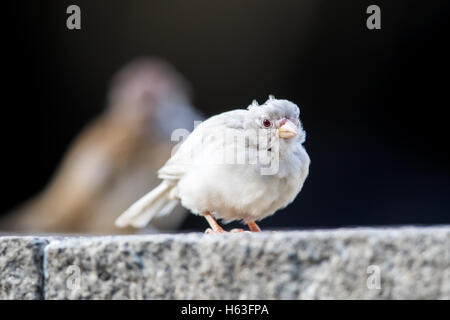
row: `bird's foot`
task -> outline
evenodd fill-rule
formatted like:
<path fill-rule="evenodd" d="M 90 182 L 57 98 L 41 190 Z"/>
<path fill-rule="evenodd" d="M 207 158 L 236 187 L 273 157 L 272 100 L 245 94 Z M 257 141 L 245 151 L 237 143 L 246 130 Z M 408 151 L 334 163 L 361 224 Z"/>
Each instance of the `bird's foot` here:
<path fill-rule="evenodd" d="M 238 228 L 230 230 L 231 231 L 226 231 L 222 229 L 218 230 L 214 230 L 210 228 L 209 228 L 205 230 L 205 234 L 219 234 L 230 233 L 234 233 L 249 232 L 243 229 Z"/>
<path fill-rule="evenodd" d="M 248 225 L 251 232 L 261 232 L 261 230 L 258 225 L 254 222 L 248 222 Z"/>
<path fill-rule="evenodd" d="M 230 233 L 234 233 L 249 232 L 245 230 L 240 228 L 237 228 L 230 230 Z"/>
<path fill-rule="evenodd" d="M 232 229 L 231 231 L 225 231 L 215 220 L 212 216 L 210 212 L 204 212 L 203 214 L 206 219 L 211 227 L 205 230 L 205 234 L 214 234 L 231 233 L 235 233 L 248 232 L 243 229 L 239 228 Z"/>
<path fill-rule="evenodd" d="M 228 232 L 222 229 L 214 230 L 211 228 L 209 228 L 205 230 L 205 234 L 217 234 L 228 233 Z"/>

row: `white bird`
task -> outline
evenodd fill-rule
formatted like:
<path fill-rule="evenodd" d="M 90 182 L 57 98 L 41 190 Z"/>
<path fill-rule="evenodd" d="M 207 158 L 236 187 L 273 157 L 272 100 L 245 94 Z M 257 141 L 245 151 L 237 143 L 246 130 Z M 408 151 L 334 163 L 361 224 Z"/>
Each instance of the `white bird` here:
<path fill-rule="evenodd" d="M 299 118 L 300 111 L 297 105 L 287 100 L 279 100 L 270 95 L 268 100 L 260 106 L 255 100 L 247 109 L 237 109 L 211 117 L 196 127 L 158 172 L 158 177 L 163 180 L 160 185 L 144 196 L 117 218 L 116 223 L 118 227 L 132 226 L 138 228 L 144 227 L 155 217 L 167 214 L 179 203 L 193 213 L 205 217 L 211 228 L 206 230 L 207 233 L 220 233 L 225 232 L 215 219 L 231 220 L 240 220 L 248 225 L 251 231 L 261 231 L 254 221 L 259 221 L 291 203 L 301 190 L 309 171 L 310 159 L 302 144 L 305 140 L 305 133 Z"/>

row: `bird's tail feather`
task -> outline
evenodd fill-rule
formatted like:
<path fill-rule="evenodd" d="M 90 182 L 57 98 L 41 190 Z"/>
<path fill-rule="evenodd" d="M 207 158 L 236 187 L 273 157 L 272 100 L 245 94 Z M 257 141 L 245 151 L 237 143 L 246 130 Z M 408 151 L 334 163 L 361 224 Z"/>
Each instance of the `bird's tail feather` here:
<path fill-rule="evenodd" d="M 117 227 L 121 227 L 132 226 L 136 228 L 143 228 L 156 216 L 169 214 L 176 205 L 178 201 L 169 199 L 169 194 L 172 187 L 172 184 L 167 181 L 163 181 L 161 184 L 145 195 L 136 202 L 116 219 L 115 223 Z"/>

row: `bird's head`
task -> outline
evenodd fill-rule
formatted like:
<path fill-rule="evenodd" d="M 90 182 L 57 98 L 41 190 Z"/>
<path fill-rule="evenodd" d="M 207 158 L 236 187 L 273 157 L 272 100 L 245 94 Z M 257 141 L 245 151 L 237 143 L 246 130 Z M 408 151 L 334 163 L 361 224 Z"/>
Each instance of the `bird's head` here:
<path fill-rule="evenodd" d="M 251 115 L 251 121 L 250 126 L 259 129 L 269 130 L 287 143 L 304 143 L 306 135 L 299 118 L 300 111 L 297 105 L 287 100 L 280 99 L 276 99 L 272 96 L 269 96 L 269 98 L 264 104 L 259 105 L 255 99 L 248 109 Z"/>
<path fill-rule="evenodd" d="M 108 98 L 110 107 L 117 109 L 124 109 L 124 113 L 129 113 L 134 111 L 143 114 L 152 113 L 169 99 L 183 101 L 189 99 L 190 86 L 178 71 L 172 65 L 165 61 L 157 58 L 140 58 L 130 62 L 114 75 L 111 86 Z"/>
<path fill-rule="evenodd" d="M 180 128 L 193 129 L 194 121 L 204 119 L 190 104 L 190 85 L 184 78 L 172 65 L 165 61 L 157 58 L 140 58 L 131 62 L 122 68 L 113 78 L 108 98 L 110 112 L 119 119 L 133 123 L 134 127 L 138 126 L 150 136 L 169 140 L 173 131 Z"/>

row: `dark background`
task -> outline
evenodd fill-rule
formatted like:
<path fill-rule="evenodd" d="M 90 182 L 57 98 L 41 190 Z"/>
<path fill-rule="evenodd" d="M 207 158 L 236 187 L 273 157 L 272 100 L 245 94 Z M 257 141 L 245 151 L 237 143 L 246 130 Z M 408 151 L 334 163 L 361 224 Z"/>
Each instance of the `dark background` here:
<path fill-rule="evenodd" d="M 195 1 L 83 1 L 68 1 L 16 1 L 2 9 L 3 93 L 1 124 L 2 150 L 1 160 L 3 192 L 0 213 L 5 212 L 36 193 L 45 185 L 69 144 L 85 124 L 104 108 L 110 78 L 119 68 L 132 59 L 144 55 L 155 55 L 168 59 L 192 83 L 195 105 L 207 115 L 247 105 L 255 98 L 262 102 L 271 94 L 294 101 L 300 106 L 302 120 L 307 133 L 306 147 L 312 160 L 309 178 L 293 205 L 260 223 L 264 228 L 303 228 L 359 225 L 434 224 L 450 222 L 450 159 L 448 150 L 449 64 L 449 1 L 334 1 L 330 0 L 284 1 Z M 66 7 L 71 4 L 80 5 L 82 14 L 82 30 L 71 31 L 66 28 Z M 381 6 L 382 30 L 366 29 L 366 9 L 371 3 Z M 192 215 L 183 228 L 204 230 L 205 222 Z"/>

